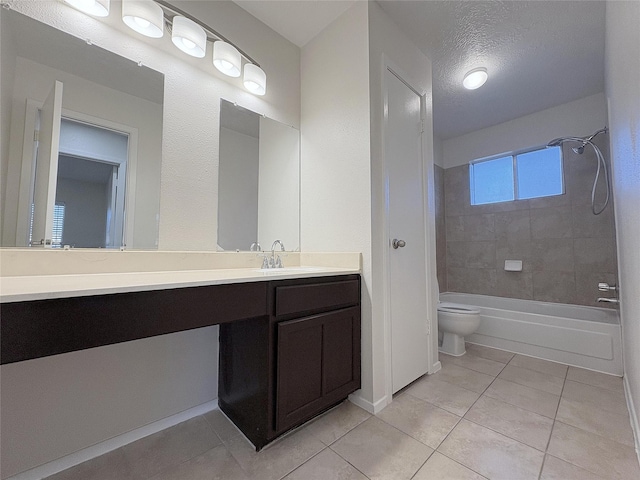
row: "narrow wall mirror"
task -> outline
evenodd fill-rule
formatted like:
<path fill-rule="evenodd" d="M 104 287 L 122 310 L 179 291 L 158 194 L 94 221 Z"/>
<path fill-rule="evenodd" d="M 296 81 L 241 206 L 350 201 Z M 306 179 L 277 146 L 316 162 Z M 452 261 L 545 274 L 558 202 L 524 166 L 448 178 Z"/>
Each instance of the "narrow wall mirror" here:
<path fill-rule="evenodd" d="M 218 245 L 220 250 L 250 250 L 252 243 L 259 243 L 263 250 L 269 250 L 274 240 L 280 240 L 288 251 L 298 251 L 300 246 L 299 223 L 300 209 L 299 195 L 300 175 L 300 136 L 298 130 L 221 99 L 218 201 Z"/>
<path fill-rule="evenodd" d="M 162 74 L 11 10 L 1 11 L 1 86 L 2 114 L 1 143 L 2 191 L 2 247 L 42 246 L 47 247 L 157 249 L 159 211 L 164 78 Z"/>

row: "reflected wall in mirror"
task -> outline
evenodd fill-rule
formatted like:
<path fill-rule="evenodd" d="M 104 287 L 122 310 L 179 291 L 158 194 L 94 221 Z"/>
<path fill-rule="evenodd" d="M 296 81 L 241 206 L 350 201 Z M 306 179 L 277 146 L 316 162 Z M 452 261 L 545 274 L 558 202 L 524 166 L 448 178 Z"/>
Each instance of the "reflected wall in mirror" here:
<path fill-rule="evenodd" d="M 155 249 L 158 241 L 164 78 L 162 74 L 11 10 L 1 9 L 1 88 L 2 120 L 0 150 L 2 161 L 2 229 L 1 246 L 35 246 L 60 247 Z"/>
<path fill-rule="evenodd" d="M 259 243 L 263 250 L 269 250 L 274 240 L 280 240 L 288 251 L 299 251 L 300 243 L 299 225 L 300 207 L 299 187 L 300 183 L 300 136 L 298 130 L 221 99 L 218 204 L 218 245 L 221 250 L 249 250 L 254 241 Z"/>

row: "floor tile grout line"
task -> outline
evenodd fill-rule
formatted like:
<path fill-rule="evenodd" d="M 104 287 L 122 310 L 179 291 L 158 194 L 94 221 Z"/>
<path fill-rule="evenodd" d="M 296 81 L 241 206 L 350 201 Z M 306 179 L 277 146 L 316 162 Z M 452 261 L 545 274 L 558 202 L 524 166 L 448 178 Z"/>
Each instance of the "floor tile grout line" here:
<path fill-rule="evenodd" d="M 556 457 L 549 452 L 549 448 L 554 431 L 557 423 L 558 423 L 572 427 L 582 431 L 588 434 L 592 434 L 602 438 L 610 440 L 621 445 L 625 445 L 603 436 L 593 432 L 590 432 L 579 427 L 574 426 L 563 422 L 557 419 L 557 417 L 559 410 L 560 404 L 562 400 L 565 386 L 568 379 L 568 368 L 567 373 L 564 380 L 559 403 L 554 417 L 554 421 L 551 432 L 545 451 L 545 461 L 547 455 L 552 456 L 571 465 L 589 472 L 597 476 L 599 476 L 597 473 L 583 466 L 577 465 L 574 463 L 567 460 Z M 544 461 L 538 478 L 540 478 L 542 474 L 542 470 L 545 462 Z"/>
<path fill-rule="evenodd" d="M 405 392 L 401 395 L 408 395 L 417 400 L 427 404 L 430 406 L 442 411 L 460 418 L 462 418 L 462 416 L 449 411 L 443 408 L 442 407 L 432 403 L 427 400 L 414 396 L 407 392 Z M 379 418 L 384 421 L 385 420 L 379 417 L 378 418 Z M 377 417 L 377 415 L 373 415 L 371 416 L 376 416 Z M 472 392 L 475 393 L 477 392 Z"/>
<path fill-rule="evenodd" d="M 635 446 L 630 445 L 622 443 L 618 441 L 605 436 L 598 433 L 589 431 L 582 428 L 565 422 L 561 420 L 556 419 L 555 422 L 581 431 L 588 435 L 593 435 L 599 438 L 607 441 L 612 442 L 618 445 L 632 450 L 635 452 Z"/>
<path fill-rule="evenodd" d="M 587 386 L 599 389 L 624 395 L 624 387 L 620 390 L 614 390 L 610 388 L 602 386 L 594 385 L 584 382 L 572 379 L 567 378 L 566 380 L 571 382 L 578 383 L 581 385 Z M 622 377 L 616 377 L 619 378 L 624 378 Z M 600 372 L 595 372 L 598 373 Z"/>
<path fill-rule="evenodd" d="M 286 477 L 294 472 L 299 469 L 314 458 L 321 454 L 321 453 L 326 450 L 330 448 L 329 447 L 325 445 L 321 450 L 314 454 L 309 458 L 304 461 L 299 465 L 298 465 L 280 477 L 279 476 L 279 480 L 282 480 Z"/>
<path fill-rule="evenodd" d="M 547 459 L 547 455 L 546 450 L 543 456 L 543 459 L 538 476 L 538 480 L 541 480 L 542 474 L 542 473 L 544 470 L 545 463 Z M 555 422 L 554 423 L 555 425 Z"/>
<path fill-rule="evenodd" d="M 345 458 L 338 452 L 330 446 L 326 447 L 331 450 L 331 451 L 337 455 L 354 468 L 368 479 L 370 479 L 370 477 L 363 472 L 356 466 L 347 459 Z"/>
<path fill-rule="evenodd" d="M 432 447 L 417 439 L 411 435 L 403 431 L 397 427 L 387 422 L 381 418 L 376 415 L 372 415 L 372 416 L 381 421 L 390 427 L 396 430 L 402 434 L 407 436 L 412 439 L 429 448 L 434 451 L 436 450 Z"/>
<path fill-rule="evenodd" d="M 178 467 L 216 448 L 221 446 L 226 447 L 222 441 L 213 428 L 203 415 L 205 414 L 200 414 L 200 415 L 184 421 L 160 431 L 155 433 L 167 432 L 167 430 L 195 419 L 199 417 L 203 417 L 202 418 L 209 429 L 214 435 L 214 436 L 220 440 L 220 443 L 214 446 L 194 455 L 187 458 L 179 462 L 168 465 L 164 468 L 157 472 L 151 475 L 144 475 L 145 479 L 149 480 L 163 472 L 164 472 L 172 468 Z M 131 442 L 130 444 L 124 445 L 119 448 L 123 448 L 136 442 Z M 139 440 L 152 436 L 150 435 Z"/>
<path fill-rule="evenodd" d="M 554 457 L 580 469 L 584 470 L 598 477 L 602 477 L 600 474 L 584 466 L 578 465 L 570 461 L 556 456 L 548 452 L 546 454 Z M 587 431 L 575 426 L 567 424 L 559 420 L 553 423 L 555 428 L 555 423 L 560 423 L 560 424 L 575 428 L 584 432 L 591 435 L 594 435 L 601 438 L 606 439 L 606 437 Z M 617 443 L 620 445 L 624 445 L 617 442 L 611 440 L 615 443 Z M 635 455 L 635 448 L 631 447 L 634 451 Z"/>
<path fill-rule="evenodd" d="M 468 352 L 459 357 L 457 357 L 439 352 L 448 357 L 453 357 L 446 361 L 453 362 L 452 364 L 479 373 L 495 377 L 500 374 L 507 365 L 501 362 L 498 362 L 494 360 L 483 358 Z M 460 365 L 451 359 L 460 358 L 466 358 L 472 357 L 488 361 L 502 365 L 499 372 L 496 374 L 489 373 L 473 369 L 464 365 Z"/>
<path fill-rule="evenodd" d="M 465 417 L 460 418 L 463 419 L 470 423 L 474 424 L 492 431 L 507 438 L 512 440 L 525 446 L 533 449 L 544 454 L 546 451 L 546 446 L 544 450 L 540 449 L 527 444 L 503 432 L 497 430 L 493 428 L 479 423 L 475 421 L 469 419 Z M 549 436 L 551 436 L 552 429 L 549 430 Z M 545 418 L 550 418 L 546 417 L 542 416 Z M 529 412 L 532 413 L 536 412 Z"/>
<path fill-rule="evenodd" d="M 456 364 L 450 364 L 458 368 L 461 368 L 469 371 L 475 374 L 478 374 L 496 378 L 497 376 L 498 375 L 494 375 L 483 372 L 480 372 L 467 367 Z M 443 371 L 445 367 L 443 365 L 441 369 L 441 370 L 429 376 L 436 375 Z"/>
<path fill-rule="evenodd" d="M 459 416 L 437 406 L 432 404 L 425 400 L 420 399 L 416 397 L 413 398 L 417 398 L 416 399 L 445 412 L 452 415 L 458 417 L 456 422 L 447 434 L 438 444 L 435 448 L 425 443 L 419 439 L 408 433 L 403 431 L 381 418 L 376 416 L 378 418 L 385 423 L 390 426 L 413 439 L 426 446 L 434 451 L 441 445 L 455 427 L 459 424 L 463 417 Z"/>
<path fill-rule="evenodd" d="M 436 451 L 435 449 L 434 449 L 427 458 L 418 468 L 411 476 L 409 480 L 413 480 L 417 474 L 426 464 Z"/>
<path fill-rule="evenodd" d="M 488 480 L 489 480 L 489 477 L 487 477 L 479 472 L 468 466 L 456 460 L 445 454 L 445 453 L 435 449 L 434 453 L 439 453 L 439 454 L 444 456 L 457 464 L 462 466 L 467 469 Z"/>
<path fill-rule="evenodd" d="M 549 437 L 544 451 L 545 452 L 540 470 L 538 477 L 540 480 L 542 474 L 548 453 L 549 448 L 557 420 L 557 416 L 562 399 L 562 395 L 566 384 L 566 379 L 568 372 L 568 367 L 563 381 L 563 385 L 560 394 L 560 396 L 553 419 L 553 422 Z"/>
<path fill-rule="evenodd" d="M 552 395 L 559 396 L 560 394 L 553 393 L 546 390 L 528 385 L 523 384 L 513 380 L 509 380 L 501 376 L 501 380 L 505 380 L 526 387 L 536 390 L 544 392 Z M 564 380 L 559 377 L 532 370 L 527 369 L 522 367 L 518 367 L 514 366 L 514 368 L 520 368 L 524 370 L 542 375 L 547 375 L 554 378 L 563 380 L 563 387 L 564 385 Z"/>
<path fill-rule="evenodd" d="M 438 380 L 463 389 L 471 392 L 477 394 L 482 395 L 490 385 L 494 382 L 497 377 L 472 370 L 465 367 L 461 367 L 455 364 L 456 367 L 465 369 L 474 374 L 479 374 L 493 377 L 493 380 L 484 388 L 482 392 L 478 392 L 462 386 L 458 384 L 442 379 L 438 378 Z M 443 371 L 444 367 L 440 371 L 433 374 L 428 377 L 430 378 L 436 378 L 435 375 Z"/>

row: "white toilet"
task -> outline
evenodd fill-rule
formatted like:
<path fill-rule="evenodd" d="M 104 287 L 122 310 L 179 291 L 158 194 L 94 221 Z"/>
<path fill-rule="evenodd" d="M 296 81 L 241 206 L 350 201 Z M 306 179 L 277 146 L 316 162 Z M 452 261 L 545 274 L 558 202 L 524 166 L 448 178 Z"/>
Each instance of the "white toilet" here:
<path fill-rule="evenodd" d="M 443 353 L 455 356 L 460 356 L 466 354 L 464 337 L 474 333 L 478 328 L 480 324 L 480 311 L 472 307 L 455 303 L 441 302 L 437 306 L 438 326 L 439 330 L 443 332 L 443 337 L 442 346 L 438 349 Z"/>

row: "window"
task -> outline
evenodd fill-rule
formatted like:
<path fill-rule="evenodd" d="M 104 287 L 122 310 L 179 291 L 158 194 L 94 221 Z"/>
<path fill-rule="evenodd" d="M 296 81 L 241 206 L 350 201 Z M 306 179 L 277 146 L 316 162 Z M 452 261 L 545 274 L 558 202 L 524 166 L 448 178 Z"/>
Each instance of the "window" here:
<path fill-rule="evenodd" d="M 65 209 L 65 203 L 56 203 L 54 206 L 53 231 L 52 234 L 52 245 L 55 247 L 60 247 L 62 243 L 64 221 Z"/>
<path fill-rule="evenodd" d="M 562 159 L 561 147 L 544 148 L 509 155 L 479 160 L 470 163 L 470 179 L 471 205 L 478 205 L 564 194 Z"/>
<path fill-rule="evenodd" d="M 65 204 L 60 202 L 54 205 L 53 231 L 52 234 L 52 248 L 61 248 L 64 223 L 65 208 Z M 29 233 L 29 245 L 32 245 L 33 226 L 34 210 L 35 205 L 32 202 L 31 207 L 31 211 Z"/>

